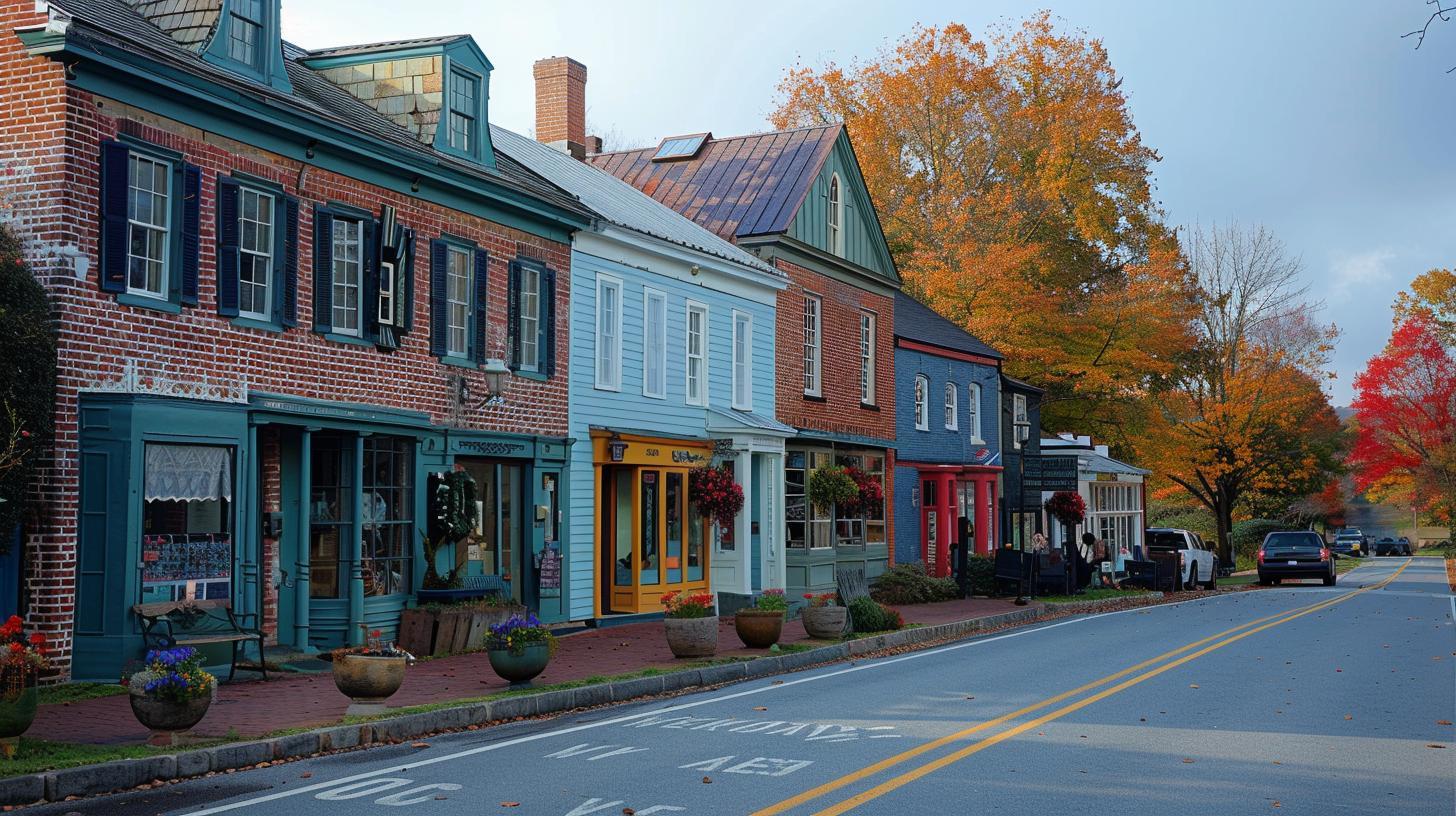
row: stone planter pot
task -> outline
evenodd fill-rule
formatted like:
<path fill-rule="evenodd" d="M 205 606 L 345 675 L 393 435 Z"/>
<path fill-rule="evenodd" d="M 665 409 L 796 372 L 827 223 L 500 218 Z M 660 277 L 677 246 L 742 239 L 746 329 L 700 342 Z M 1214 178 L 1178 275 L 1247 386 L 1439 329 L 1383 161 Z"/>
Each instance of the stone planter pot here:
<path fill-rule="evenodd" d="M 837 639 L 845 633 L 848 614 L 848 607 L 837 606 L 805 607 L 801 613 L 801 619 L 806 632 L 811 638 L 822 639 Z"/>
<path fill-rule="evenodd" d="M 667 641 L 672 654 L 678 658 L 693 658 L 708 657 L 716 654 L 719 625 L 719 618 L 714 615 L 698 618 L 665 618 L 664 622 Z"/>
<path fill-rule="evenodd" d="M 177 701 L 162 699 L 145 693 L 134 687 L 129 695 L 130 704 L 134 715 L 141 724 L 152 732 L 151 744 L 161 745 L 176 744 L 180 742 L 180 735 L 188 731 L 204 718 L 215 695 L 216 686 L 214 685 L 213 693 L 203 697 Z"/>
<path fill-rule="evenodd" d="M 13 758 L 19 737 L 30 727 L 36 717 L 38 702 L 38 692 L 34 685 L 29 685 L 13 697 L 6 696 L 0 699 L 0 751 L 8 758 Z"/>
<path fill-rule="evenodd" d="M 735 615 L 735 629 L 738 636 L 747 648 L 768 648 L 776 644 L 781 636 L 785 615 L 784 611 L 773 611 L 751 608 L 739 610 Z"/>
<path fill-rule="evenodd" d="M 518 656 L 507 649 L 489 648 L 487 653 L 491 667 L 499 677 L 510 682 L 512 688 L 524 688 L 530 686 L 530 681 L 543 672 L 550 660 L 550 646 L 546 643 L 526 645 Z"/>
<path fill-rule="evenodd" d="M 404 680 L 407 664 L 406 657 L 397 657 L 349 654 L 340 654 L 333 657 L 332 676 L 338 690 L 352 700 L 347 710 L 347 714 L 374 714 L 386 710 L 386 700 L 400 688 Z"/>

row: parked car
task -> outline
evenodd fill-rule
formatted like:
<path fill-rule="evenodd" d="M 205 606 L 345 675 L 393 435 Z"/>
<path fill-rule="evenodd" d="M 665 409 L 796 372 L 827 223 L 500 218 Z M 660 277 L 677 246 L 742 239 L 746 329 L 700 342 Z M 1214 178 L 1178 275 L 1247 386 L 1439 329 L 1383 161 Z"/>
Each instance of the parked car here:
<path fill-rule="evenodd" d="M 1150 528 L 1145 531 L 1145 546 L 1150 558 L 1168 562 L 1176 567 L 1177 587 L 1184 589 L 1216 589 L 1218 559 L 1216 553 L 1197 534 L 1187 530 L 1168 528 Z"/>
<path fill-rule="evenodd" d="M 1333 586 L 1336 582 L 1336 568 L 1334 555 L 1320 534 L 1312 531 L 1269 532 L 1256 555 L 1259 585 L 1279 584 L 1283 579 L 1321 579 L 1326 586 Z"/>
<path fill-rule="evenodd" d="M 1346 555 L 1354 557 L 1362 557 L 1369 554 L 1370 550 L 1367 538 L 1358 530 L 1347 530 L 1337 533 L 1334 543 L 1330 548 L 1337 558 Z"/>
<path fill-rule="evenodd" d="M 1413 548 L 1410 540 L 1407 536 L 1402 536 L 1397 539 L 1398 550 L 1399 550 L 1398 554 L 1409 556 L 1413 554 Z"/>
<path fill-rule="evenodd" d="M 1389 536 L 1385 536 L 1378 539 L 1373 548 L 1373 554 L 1377 556 L 1386 556 L 1399 554 L 1400 548 L 1395 538 Z"/>

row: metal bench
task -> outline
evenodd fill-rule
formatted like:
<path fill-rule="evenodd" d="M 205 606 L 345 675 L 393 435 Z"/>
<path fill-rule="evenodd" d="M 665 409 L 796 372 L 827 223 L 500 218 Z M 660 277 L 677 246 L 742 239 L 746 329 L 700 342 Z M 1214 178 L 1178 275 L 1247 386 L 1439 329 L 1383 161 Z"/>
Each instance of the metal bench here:
<path fill-rule="evenodd" d="M 169 649 L 179 646 L 197 646 L 220 643 L 231 643 L 232 652 L 229 681 L 234 678 L 241 647 L 247 642 L 256 641 L 259 652 L 259 666 L 266 681 L 266 662 L 263 650 L 264 635 L 258 627 L 256 613 L 239 614 L 232 611 L 229 600 L 186 600 L 137 604 L 131 608 L 141 619 L 143 638 L 151 648 Z"/>

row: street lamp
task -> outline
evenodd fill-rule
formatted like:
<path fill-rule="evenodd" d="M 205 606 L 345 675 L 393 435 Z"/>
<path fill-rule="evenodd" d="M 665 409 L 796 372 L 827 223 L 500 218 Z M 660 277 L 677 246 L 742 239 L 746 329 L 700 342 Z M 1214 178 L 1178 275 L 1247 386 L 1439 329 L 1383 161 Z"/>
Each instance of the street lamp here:
<path fill-rule="evenodd" d="M 1018 451 L 1017 460 L 1018 464 L 1017 515 L 1015 523 L 1020 534 L 1024 535 L 1025 486 L 1024 477 L 1025 443 L 1029 440 L 1030 424 L 1014 424 L 1015 433 L 1014 448 Z M 1029 601 L 1026 591 L 1028 565 L 1026 561 L 1026 543 L 1023 538 L 1020 549 L 1021 566 L 1019 570 L 1018 595 L 1014 603 L 1019 606 L 1027 605 Z M 1031 588 L 1034 594 L 1035 588 Z"/>

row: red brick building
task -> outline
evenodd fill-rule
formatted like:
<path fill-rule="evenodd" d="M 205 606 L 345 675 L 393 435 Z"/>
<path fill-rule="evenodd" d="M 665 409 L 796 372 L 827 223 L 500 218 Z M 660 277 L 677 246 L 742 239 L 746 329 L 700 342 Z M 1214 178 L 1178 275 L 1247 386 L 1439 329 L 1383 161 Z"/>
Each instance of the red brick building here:
<path fill-rule="evenodd" d="M 871 579 L 891 564 L 892 508 L 895 427 L 894 296 L 901 285 L 844 126 L 835 125 L 720 139 L 706 133 L 665 139 L 659 147 L 593 156 L 589 160 L 719 235 L 768 260 L 788 275 L 792 286 L 779 294 L 776 319 L 777 419 L 796 428 L 799 434 L 787 444 L 784 491 L 790 591 L 833 589 L 836 567 L 861 567 Z M 811 476 L 818 467 L 835 464 L 849 468 L 861 486 L 861 500 L 827 507 L 809 500 Z M 884 494 L 880 500 L 864 500 L 872 483 Z"/>
<path fill-rule="evenodd" d="M 143 649 L 134 603 L 225 598 L 237 612 L 256 615 L 271 641 L 302 650 L 358 641 L 366 627 L 390 631 L 428 578 L 421 542 L 435 532 L 427 488 L 433 473 L 461 469 L 473 476 L 480 499 L 470 553 L 444 548 L 436 570 L 491 576 L 548 620 L 564 618 L 567 599 L 535 570 L 562 552 L 557 511 L 564 501 L 570 237 L 590 216 L 577 201 L 492 149 L 486 115 L 491 64 L 467 36 L 307 52 L 280 41 L 278 0 L 223 9 L 223 1 L 0 0 L 0 216 L 21 234 L 28 259 L 54 301 L 59 348 L 55 454 L 43 467 L 24 534 L 24 592 L 28 621 L 57 643 L 59 659 L 75 677 L 112 677 Z"/>

